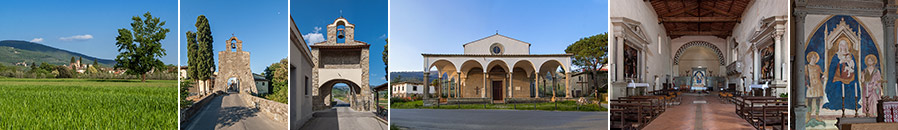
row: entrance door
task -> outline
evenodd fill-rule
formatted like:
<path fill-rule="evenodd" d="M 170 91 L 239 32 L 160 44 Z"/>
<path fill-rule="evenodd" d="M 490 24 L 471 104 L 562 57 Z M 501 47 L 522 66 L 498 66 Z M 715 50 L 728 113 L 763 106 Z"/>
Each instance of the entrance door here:
<path fill-rule="evenodd" d="M 502 90 L 503 84 L 502 86 L 502 81 L 492 81 L 492 94 L 493 100 L 502 100 Z"/>

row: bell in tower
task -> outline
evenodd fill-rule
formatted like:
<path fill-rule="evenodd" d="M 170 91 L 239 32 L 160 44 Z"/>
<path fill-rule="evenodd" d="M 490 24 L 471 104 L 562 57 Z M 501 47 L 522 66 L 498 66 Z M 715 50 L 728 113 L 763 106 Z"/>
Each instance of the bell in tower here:
<path fill-rule="evenodd" d="M 338 35 L 337 38 L 340 39 L 344 39 L 345 37 L 345 29 L 343 28 L 338 28 L 337 31 Z"/>

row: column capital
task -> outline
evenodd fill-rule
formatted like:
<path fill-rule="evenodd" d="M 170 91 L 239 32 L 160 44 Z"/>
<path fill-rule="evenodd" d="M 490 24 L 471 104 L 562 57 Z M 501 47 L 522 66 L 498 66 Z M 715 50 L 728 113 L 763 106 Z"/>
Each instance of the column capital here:
<path fill-rule="evenodd" d="M 804 21 L 805 17 L 807 16 L 808 12 L 803 10 L 794 10 L 792 14 L 794 16 L 791 18 L 798 20 Z"/>
<path fill-rule="evenodd" d="M 881 20 L 882 22 L 884 27 L 889 28 L 894 28 L 895 26 L 895 20 L 898 19 L 898 14 L 888 14 L 883 16 L 882 15 Z"/>

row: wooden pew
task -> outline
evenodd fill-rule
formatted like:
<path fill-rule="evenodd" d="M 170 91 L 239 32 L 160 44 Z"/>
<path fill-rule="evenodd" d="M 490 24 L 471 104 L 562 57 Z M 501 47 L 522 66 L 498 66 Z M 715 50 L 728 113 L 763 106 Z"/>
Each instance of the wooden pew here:
<path fill-rule="evenodd" d="M 650 99 L 637 97 L 623 98 L 616 100 L 610 100 L 612 105 L 610 111 L 612 112 L 611 123 L 612 129 L 640 129 L 647 125 L 653 120 L 660 114 L 658 109 L 663 109 L 654 101 Z"/>
<path fill-rule="evenodd" d="M 739 101 L 735 102 L 740 106 L 737 106 L 737 113 L 744 119 L 753 125 L 757 129 L 765 129 L 769 126 L 780 125 L 780 127 L 785 126 L 787 120 L 784 121 L 782 116 L 787 116 L 789 114 L 783 115 L 782 112 L 788 112 L 788 103 L 787 98 L 771 97 L 741 97 Z M 776 128 L 775 126 L 770 128 Z"/>

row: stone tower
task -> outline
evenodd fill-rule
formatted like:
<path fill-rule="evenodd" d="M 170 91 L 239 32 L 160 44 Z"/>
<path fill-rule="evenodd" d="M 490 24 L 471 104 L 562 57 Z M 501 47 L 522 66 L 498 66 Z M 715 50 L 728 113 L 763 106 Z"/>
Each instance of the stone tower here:
<path fill-rule="evenodd" d="M 218 74 L 215 79 L 215 84 L 214 91 L 223 91 L 228 92 L 230 87 L 229 80 L 233 83 L 238 83 L 234 86 L 239 86 L 236 88 L 240 92 L 249 92 L 253 94 L 257 93 L 257 91 L 251 71 L 250 64 L 250 53 L 242 50 L 242 41 L 233 36 L 226 42 L 227 50 L 218 52 L 219 58 L 218 70 L 219 70 Z"/>
<path fill-rule="evenodd" d="M 354 40 L 354 25 L 350 23 L 343 17 L 339 17 L 331 24 L 327 25 L 327 41 L 316 43 L 310 45 L 314 64 L 312 86 L 313 84 L 313 109 L 318 110 L 327 109 L 334 104 L 330 104 L 331 92 L 335 84 L 342 83 L 348 85 L 352 94 L 348 95 L 348 98 L 351 108 L 360 111 L 370 111 L 375 109 L 373 97 L 369 84 L 369 44 L 361 41 Z"/>

